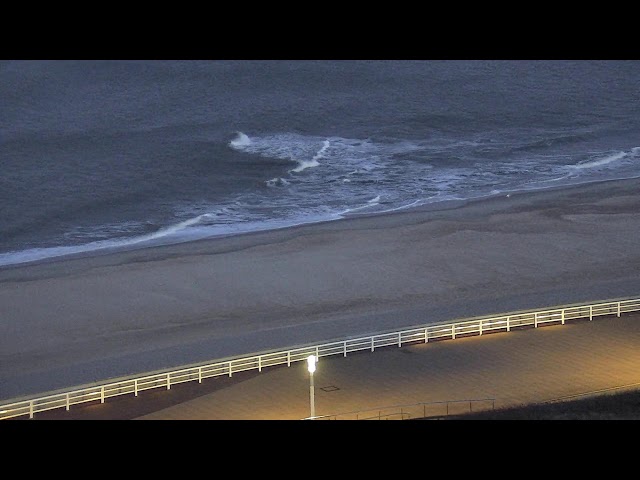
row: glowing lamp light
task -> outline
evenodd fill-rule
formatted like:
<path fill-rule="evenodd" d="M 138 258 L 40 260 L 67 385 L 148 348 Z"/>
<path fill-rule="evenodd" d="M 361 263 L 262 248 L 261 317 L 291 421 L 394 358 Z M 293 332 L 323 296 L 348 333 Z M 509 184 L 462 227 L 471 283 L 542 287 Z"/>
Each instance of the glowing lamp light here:
<path fill-rule="evenodd" d="M 311 373 L 315 372 L 316 368 L 316 362 L 317 360 L 315 356 L 313 355 L 307 356 L 308 370 Z"/>

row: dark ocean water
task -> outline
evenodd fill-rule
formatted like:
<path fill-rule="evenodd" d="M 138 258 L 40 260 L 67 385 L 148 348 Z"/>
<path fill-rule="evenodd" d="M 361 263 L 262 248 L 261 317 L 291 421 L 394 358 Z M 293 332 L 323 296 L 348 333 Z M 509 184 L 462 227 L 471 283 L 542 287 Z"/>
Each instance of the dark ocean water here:
<path fill-rule="evenodd" d="M 72 253 L 170 243 L 342 218 L 347 215 L 392 211 L 446 200 L 475 198 L 515 191 L 640 176 L 640 61 L 127 61 L 50 61 L 0 61 L 0 266 Z"/>

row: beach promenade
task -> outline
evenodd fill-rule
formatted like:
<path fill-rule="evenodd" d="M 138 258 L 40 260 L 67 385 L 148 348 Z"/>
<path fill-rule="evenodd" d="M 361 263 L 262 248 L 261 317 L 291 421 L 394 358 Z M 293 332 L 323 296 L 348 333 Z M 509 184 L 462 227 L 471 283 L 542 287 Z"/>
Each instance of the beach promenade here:
<path fill-rule="evenodd" d="M 395 420 L 417 418 L 423 410 L 428 416 L 444 414 L 452 415 L 485 409 L 510 407 L 630 391 L 640 387 L 640 314 L 631 314 L 620 317 L 605 317 L 557 325 L 397 347 L 388 347 L 349 355 L 321 358 L 314 376 L 314 400 L 317 416 L 335 420 L 386 419 Z M 70 411 L 59 410 L 37 414 L 33 420 L 302 420 L 310 415 L 310 380 L 305 361 L 290 366 L 268 368 L 260 372 L 242 372 L 231 377 L 216 377 L 199 384 L 195 382 L 142 393 L 137 398 L 129 395 L 99 403 L 72 407 Z"/>

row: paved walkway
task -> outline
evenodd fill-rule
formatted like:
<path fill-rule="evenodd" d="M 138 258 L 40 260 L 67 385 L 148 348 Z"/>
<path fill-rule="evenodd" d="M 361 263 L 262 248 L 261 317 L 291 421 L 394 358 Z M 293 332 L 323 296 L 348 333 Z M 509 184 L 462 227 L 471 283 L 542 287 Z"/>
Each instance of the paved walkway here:
<path fill-rule="evenodd" d="M 315 415 L 343 419 L 418 417 L 420 412 L 432 415 L 536 403 L 599 392 L 640 388 L 640 315 L 617 317 L 603 317 L 559 325 L 397 347 L 389 347 L 342 356 L 320 358 L 314 378 Z M 276 367 L 259 372 L 243 372 L 232 377 L 220 377 L 172 387 L 170 391 L 159 389 L 140 396 L 106 400 L 105 404 L 72 407 L 71 411 L 44 412 L 35 418 L 69 419 L 110 418 L 153 420 L 296 420 L 310 416 L 310 380 L 305 361 L 288 366 Z M 486 402 L 468 400 L 495 399 Z"/>
<path fill-rule="evenodd" d="M 538 402 L 630 385 L 640 385 L 640 316 L 616 318 L 604 318 L 576 323 L 401 347 L 392 347 L 342 357 L 338 356 L 321 358 L 314 375 L 316 416 L 373 409 L 358 417 L 375 416 L 378 407 L 453 400 L 495 398 L 495 408 Z M 304 362 L 267 371 L 252 378 L 204 396 L 140 417 L 146 419 L 300 419 L 310 416 L 310 378 Z M 449 405 L 450 410 L 470 408 L 468 401 Z M 383 410 L 383 415 L 397 412 L 398 408 Z M 480 402 L 472 402 L 471 407 L 482 407 Z"/>

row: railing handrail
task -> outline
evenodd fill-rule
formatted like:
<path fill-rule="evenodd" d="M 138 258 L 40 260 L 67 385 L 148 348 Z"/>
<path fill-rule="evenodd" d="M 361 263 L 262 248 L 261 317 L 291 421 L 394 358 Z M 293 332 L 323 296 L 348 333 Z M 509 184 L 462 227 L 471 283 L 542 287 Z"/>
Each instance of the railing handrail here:
<path fill-rule="evenodd" d="M 33 419 L 35 413 L 60 408 L 69 410 L 70 406 L 100 399 L 103 404 L 106 398 L 127 394 L 138 396 L 138 392 L 155 388 L 170 389 L 171 385 L 197 380 L 200 384 L 203 379 L 250 370 L 267 368 L 306 360 L 307 356 L 313 354 L 319 357 L 341 354 L 346 357 L 347 353 L 386 347 L 420 342 L 425 343 L 435 340 L 454 339 L 458 336 L 480 335 L 532 326 L 536 328 L 542 324 L 557 323 L 563 324 L 567 321 L 609 315 L 619 317 L 623 314 L 640 310 L 640 298 L 626 298 L 587 304 L 574 304 L 536 310 L 520 310 L 496 315 L 472 317 L 449 322 L 423 324 L 401 330 L 381 332 L 366 336 L 353 337 L 321 343 L 298 346 L 283 350 L 270 350 L 242 356 L 228 357 L 209 362 L 184 366 L 178 369 L 150 372 L 72 388 L 53 391 L 34 396 L 21 397 L 0 405 L 0 420 L 26 415 Z"/>

